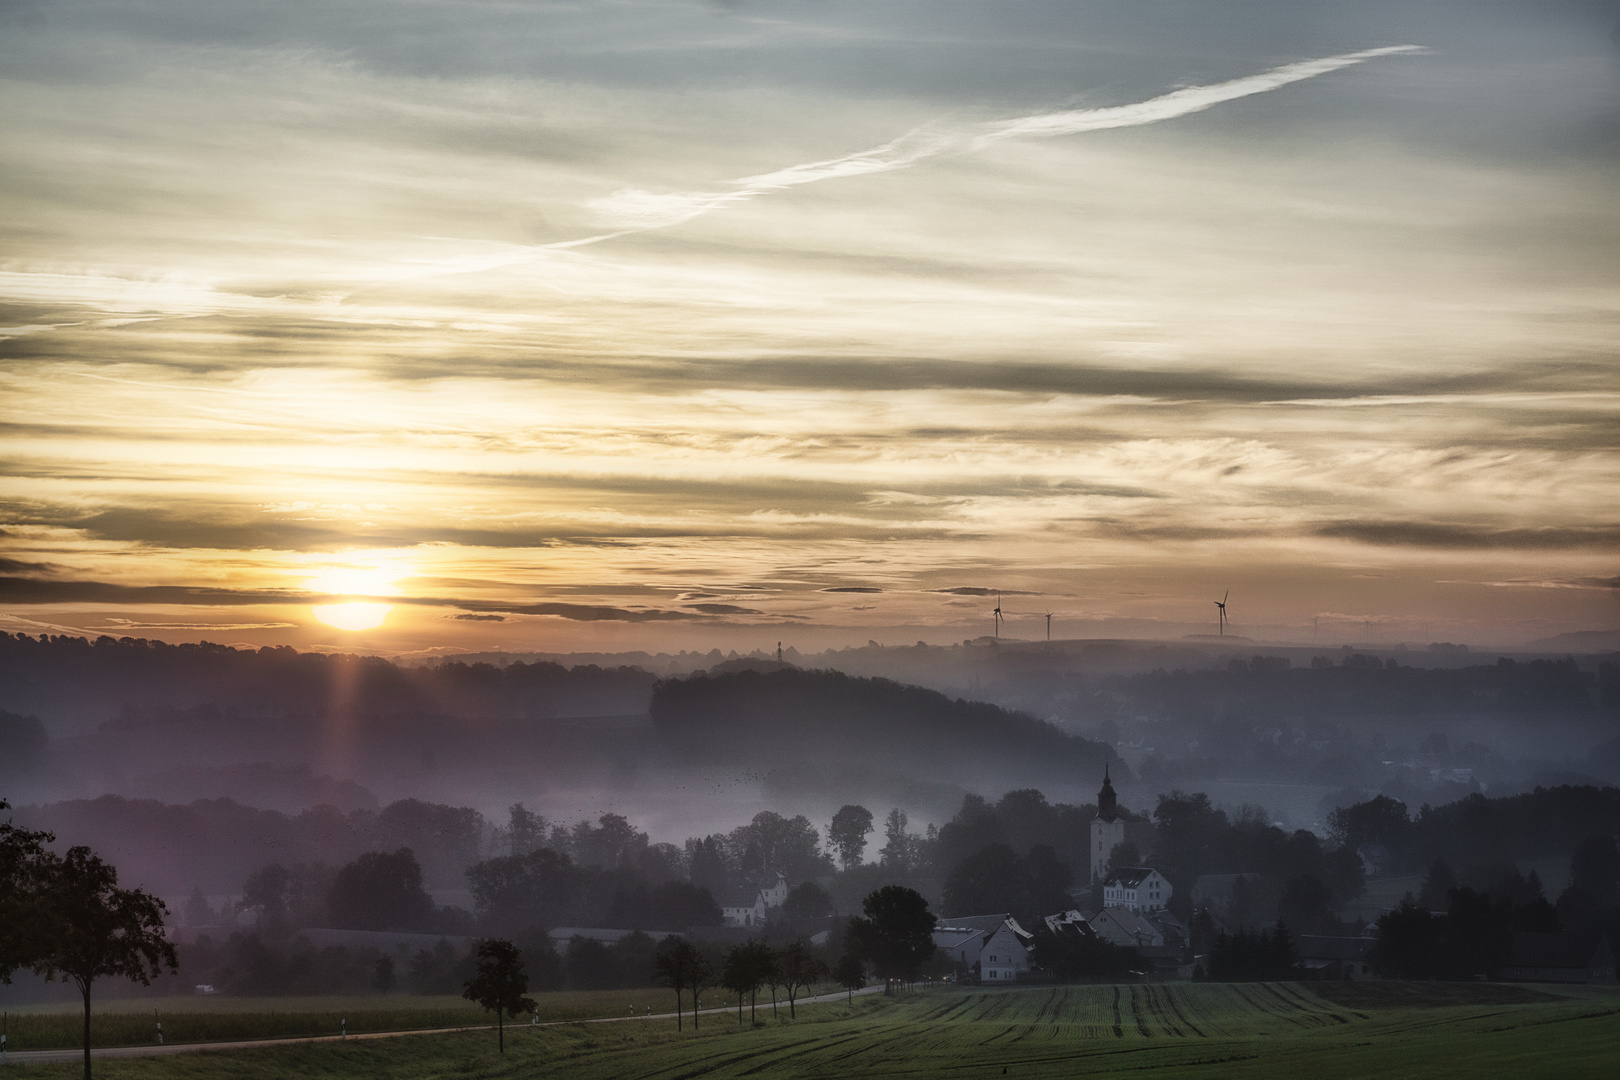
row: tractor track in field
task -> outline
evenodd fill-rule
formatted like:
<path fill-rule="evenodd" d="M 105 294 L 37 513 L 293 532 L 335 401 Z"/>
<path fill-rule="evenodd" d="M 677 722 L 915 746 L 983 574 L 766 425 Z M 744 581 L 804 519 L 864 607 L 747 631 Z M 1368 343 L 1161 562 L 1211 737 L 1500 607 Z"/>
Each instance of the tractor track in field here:
<path fill-rule="evenodd" d="M 1143 1010 L 1139 1004 L 1138 999 L 1137 987 L 1133 986 L 1130 989 L 1130 1002 L 1132 1018 L 1139 1035 L 1145 1038 L 1153 1038 L 1153 1034 L 1149 1027 L 1143 1014 Z"/>
<path fill-rule="evenodd" d="M 1173 988 L 1166 986 L 1163 991 L 1169 1008 L 1173 1011 L 1182 1024 L 1195 1035 L 1200 1038 L 1208 1038 L 1209 1036 L 1192 1022 L 1183 1010 L 1180 1002 Z"/>
<path fill-rule="evenodd" d="M 1120 988 L 1115 985 L 1113 997 L 1113 1033 L 1116 1038 L 1124 1038 L 1124 1033 L 1120 1003 Z"/>
<path fill-rule="evenodd" d="M 1169 1015 L 1169 1011 L 1160 999 L 1161 993 L 1168 996 L 1168 990 L 1162 987 L 1156 988 L 1149 984 L 1145 989 L 1148 1005 L 1156 1022 L 1173 1037 L 1186 1038 L 1185 1032 L 1180 1029 Z"/>

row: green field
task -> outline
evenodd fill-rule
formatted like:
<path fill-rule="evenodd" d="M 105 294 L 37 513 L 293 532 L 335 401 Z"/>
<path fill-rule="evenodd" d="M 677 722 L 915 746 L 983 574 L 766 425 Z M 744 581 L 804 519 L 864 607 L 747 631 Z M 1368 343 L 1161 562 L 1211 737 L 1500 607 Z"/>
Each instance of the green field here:
<path fill-rule="evenodd" d="M 492 1014 L 458 996 L 397 996 L 380 997 L 291 997 L 285 998 L 185 997 L 111 1000 L 92 1009 L 92 1045 L 98 1047 L 153 1044 L 157 1019 L 161 1018 L 165 1043 L 204 1042 L 338 1034 L 346 1018 L 349 1033 L 486 1025 L 494 1022 Z M 625 1016 L 632 1008 L 636 1013 L 672 1011 L 675 1002 L 671 991 L 651 987 L 637 990 L 544 993 L 536 996 L 541 1021 L 552 1021 Z M 75 1002 L 10 1011 L 6 1022 L 12 1051 L 81 1047 L 82 1007 Z"/>
<path fill-rule="evenodd" d="M 388 1077 L 405 1080 L 445 1077 L 567 1077 L 571 1080 L 694 1080 L 698 1077 L 822 1078 L 827 1077 L 1062 1077 L 1148 1074 L 1178 1080 L 1225 1077 L 1327 1080 L 1362 1078 L 1488 1077 L 1609 1078 L 1620 1074 L 1620 993 L 1611 988 L 1561 990 L 1466 984 L 1325 985 L 1320 994 L 1298 983 L 1051 987 L 988 991 L 943 988 L 896 999 L 876 997 L 806 1009 L 795 1023 L 782 1019 L 740 1029 L 735 1018 L 706 1017 L 700 1033 L 675 1033 L 672 1024 L 575 1024 L 511 1032 L 504 1059 L 497 1054 L 491 1032 L 472 1032 L 97 1062 L 98 1077 L 263 1080 L 275 1077 Z M 76 1065 L 21 1067 L 28 1077 L 70 1077 Z"/>

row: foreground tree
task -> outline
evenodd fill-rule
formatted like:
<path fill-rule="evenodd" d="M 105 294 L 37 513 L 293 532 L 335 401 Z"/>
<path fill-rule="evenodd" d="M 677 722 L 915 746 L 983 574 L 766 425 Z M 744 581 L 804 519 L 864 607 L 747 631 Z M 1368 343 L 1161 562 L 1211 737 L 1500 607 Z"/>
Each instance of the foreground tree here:
<path fill-rule="evenodd" d="M 777 965 L 787 989 L 790 1007 L 790 1018 L 796 1018 L 796 999 L 800 990 L 809 990 L 828 976 L 828 967 L 815 953 L 809 943 L 801 939 L 788 944 L 777 954 Z"/>
<path fill-rule="evenodd" d="M 147 986 L 164 968 L 179 970 L 175 949 L 164 937 L 165 904 L 145 891 L 118 888 L 116 870 L 82 845 L 61 856 L 45 851 L 34 860 L 33 913 L 28 922 L 32 939 L 30 967 L 50 980 L 62 975 L 77 985 L 83 1000 L 84 1078 L 91 1077 L 90 1032 L 93 983 L 100 977 L 127 978 Z"/>
<path fill-rule="evenodd" d="M 931 935 L 937 922 L 924 897 L 912 889 L 890 884 L 874 891 L 863 900 L 864 918 L 851 919 L 848 931 L 849 948 L 860 958 L 871 963 L 877 975 L 882 978 L 911 980 L 918 968 L 934 956 L 935 946 Z"/>
<path fill-rule="evenodd" d="M 751 1002 L 758 989 L 764 982 L 774 960 L 770 949 L 760 941 L 750 941 L 734 947 L 727 952 L 720 977 L 720 985 L 738 994 L 738 1022 L 742 1023 L 743 997 L 748 996 Z M 750 1021 L 754 1017 L 750 1003 Z"/>
<path fill-rule="evenodd" d="M 831 971 L 831 977 L 848 992 L 848 1001 L 852 1003 L 854 990 L 865 988 L 866 976 L 865 966 L 860 957 L 851 952 L 846 952 Z"/>
<path fill-rule="evenodd" d="M 504 1053 L 504 1014 L 516 1019 L 520 1013 L 537 1011 L 536 1002 L 528 996 L 528 979 L 523 967 L 521 953 L 510 941 L 493 939 L 479 942 L 477 948 L 477 971 L 475 977 L 464 984 L 463 996 L 496 1013 L 500 1053 Z"/>
<path fill-rule="evenodd" d="M 655 958 L 655 971 L 659 981 L 675 990 L 677 997 L 677 1014 L 678 1030 L 682 1029 L 682 991 L 690 989 L 693 996 L 694 1031 L 698 1029 L 697 1000 L 699 991 L 712 980 L 713 970 L 708 961 L 691 942 L 671 937 L 662 943 Z"/>
<path fill-rule="evenodd" d="M 55 840 L 52 834 L 19 828 L 8 820 L 0 823 L 0 984 L 10 984 L 12 971 L 33 965 L 39 936 L 35 922 L 36 904 L 34 895 L 38 885 L 37 864 L 44 854 L 44 844 Z M 9 803 L 0 799 L 0 811 L 10 810 Z"/>

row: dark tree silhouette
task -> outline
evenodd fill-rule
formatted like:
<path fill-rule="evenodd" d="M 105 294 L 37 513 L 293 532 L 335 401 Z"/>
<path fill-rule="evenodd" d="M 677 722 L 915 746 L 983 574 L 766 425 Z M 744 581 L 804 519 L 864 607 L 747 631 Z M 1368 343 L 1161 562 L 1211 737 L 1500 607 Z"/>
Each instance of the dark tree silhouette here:
<path fill-rule="evenodd" d="M 693 1008 L 694 1030 L 698 1029 L 697 996 L 702 987 L 708 984 L 714 973 L 708 961 L 692 943 L 672 936 L 662 943 L 655 958 L 655 970 L 659 981 L 675 990 L 677 997 L 677 1010 L 678 1030 L 682 1027 L 681 1010 L 681 993 L 689 988 L 693 995 Z"/>
<path fill-rule="evenodd" d="M 727 952 L 723 966 L 720 981 L 723 987 L 737 993 L 739 1025 L 742 1021 L 743 996 L 750 997 L 750 1020 L 753 1021 L 753 999 L 759 987 L 764 984 L 767 976 L 773 969 L 774 957 L 769 947 L 758 941 L 750 941 L 734 947 Z"/>
<path fill-rule="evenodd" d="M 70 848 L 64 856 L 46 851 L 35 862 L 36 886 L 31 923 L 34 940 L 31 967 L 51 980 L 61 974 L 77 986 L 83 998 L 84 1077 L 91 1077 L 90 1034 L 92 985 L 100 977 L 125 977 L 148 986 L 164 967 L 179 970 L 175 949 L 164 937 L 164 904 L 144 891 L 118 888 L 116 870 L 83 846 Z"/>
<path fill-rule="evenodd" d="M 12 972 L 19 968 L 31 966 L 35 960 L 39 935 L 36 920 L 37 904 L 34 897 L 39 884 L 37 872 L 38 862 L 44 854 L 44 844 L 54 841 L 53 834 L 25 829 L 14 825 L 9 819 L 0 823 L 0 984 L 10 984 Z M 0 811 L 10 810 L 9 803 L 0 799 Z"/>
<path fill-rule="evenodd" d="M 864 918 L 850 919 L 848 941 L 858 956 L 872 964 L 876 973 L 886 979 L 911 979 L 918 968 L 932 957 L 935 951 L 932 934 L 937 918 L 929 911 L 926 899 L 914 890 L 896 885 L 889 885 L 874 891 L 863 900 Z"/>
<path fill-rule="evenodd" d="M 867 842 L 866 838 L 873 830 L 873 814 L 864 807 L 847 803 L 836 812 L 828 828 L 829 842 L 836 852 L 842 869 L 847 871 L 861 864 Z"/>
<path fill-rule="evenodd" d="M 509 940 L 489 939 L 477 944 L 477 968 L 475 977 L 464 984 L 463 996 L 496 1013 L 500 1052 L 504 1053 L 504 1015 L 515 1018 L 522 1012 L 534 1012 L 537 1008 L 536 1002 L 527 996 L 528 980 L 523 968 L 521 953 Z"/>
<path fill-rule="evenodd" d="M 334 926 L 346 929 L 386 931 L 418 931 L 426 929 L 434 913 L 432 900 L 423 888 L 420 867 L 411 848 L 402 848 L 391 853 L 367 852 L 339 870 L 328 895 L 328 908 Z"/>
<path fill-rule="evenodd" d="M 809 943 L 801 939 L 788 944 L 777 955 L 777 963 L 783 982 L 787 988 L 790 1008 L 790 1018 L 796 1018 L 796 999 L 800 989 L 808 990 L 828 976 L 828 967 L 815 953 Z"/>
<path fill-rule="evenodd" d="M 848 999 L 851 1003 L 854 990 L 863 988 L 866 984 L 865 964 L 860 957 L 852 952 L 846 952 L 832 968 L 831 976 L 837 983 L 848 991 Z"/>

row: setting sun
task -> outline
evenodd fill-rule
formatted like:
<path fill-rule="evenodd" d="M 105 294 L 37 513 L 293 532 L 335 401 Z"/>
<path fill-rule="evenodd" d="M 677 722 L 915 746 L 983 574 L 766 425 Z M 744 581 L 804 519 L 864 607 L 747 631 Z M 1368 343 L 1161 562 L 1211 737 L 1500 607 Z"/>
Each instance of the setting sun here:
<path fill-rule="evenodd" d="M 392 605 L 376 603 L 356 602 L 332 605 L 315 605 L 310 610 L 317 620 L 329 626 L 350 631 L 368 630 L 381 626 L 392 609 Z"/>

